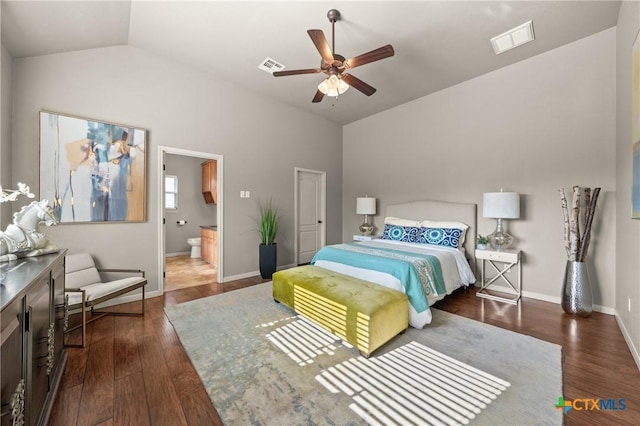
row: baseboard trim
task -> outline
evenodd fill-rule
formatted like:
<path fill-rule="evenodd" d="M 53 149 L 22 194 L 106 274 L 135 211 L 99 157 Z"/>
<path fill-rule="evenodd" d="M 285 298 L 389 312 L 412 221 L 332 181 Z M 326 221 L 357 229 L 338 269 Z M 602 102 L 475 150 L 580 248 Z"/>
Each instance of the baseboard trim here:
<path fill-rule="evenodd" d="M 252 271 L 246 273 L 223 277 L 223 278 L 222 282 L 226 282 L 243 279 L 253 277 L 261 274 L 260 273 L 257 269 L 256 271 Z"/>
<path fill-rule="evenodd" d="M 593 308 L 594 311 L 610 315 L 614 315 L 616 314 L 616 310 L 613 308 L 608 307 L 599 305 L 594 305 Z"/>
<path fill-rule="evenodd" d="M 141 292 L 121 296 L 104 302 L 98 305 L 95 309 L 100 310 L 100 309 L 116 305 L 132 302 L 139 302 L 141 299 Z M 150 291 L 145 291 L 145 299 L 156 297 L 162 295 L 159 290 L 154 290 Z M 71 313 L 78 313 L 82 310 L 78 309 L 70 312 Z"/>
<path fill-rule="evenodd" d="M 615 318 L 618 325 L 621 331 L 630 351 L 637 366 L 640 371 L 640 354 L 638 350 L 635 346 L 632 339 L 621 318 L 616 309 L 615 314 Z"/>
<path fill-rule="evenodd" d="M 544 294 L 526 291 L 522 291 L 522 297 L 525 297 L 548 302 L 560 305 L 561 303 L 561 297 L 551 296 Z M 613 315 L 616 313 L 615 309 L 610 307 L 598 305 L 594 305 L 593 308 L 594 311 L 606 314 Z M 493 290 L 510 294 L 514 294 L 513 290 L 506 286 L 492 285 L 489 290 Z M 475 286 L 479 286 L 477 282 Z"/>
<path fill-rule="evenodd" d="M 226 276 L 224 277 L 222 282 L 226 282 L 243 279 L 253 277 L 260 275 L 260 270 L 254 271 L 230 276 Z M 277 267 L 277 271 L 295 267 L 295 264 L 290 264 L 286 265 L 282 265 Z"/>
<path fill-rule="evenodd" d="M 540 300 L 556 304 L 560 304 L 562 302 L 561 301 L 560 297 L 545 295 L 547 294 L 535 293 L 536 292 L 523 291 L 521 296 L 539 300 Z"/>
<path fill-rule="evenodd" d="M 166 252 L 165 257 L 174 257 L 186 255 L 190 255 L 191 252 L 190 251 L 186 251 L 186 252 L 167 253 Z"/>
<path fill-rule="evenodd" d="M 282 265 L 277 268 L 277 270 L 283 270 L 292 268 L 296 266 L 295 264 L 291 264 L 287 265 Z"/>
<path fill-rule="evenodd" d="M 525 297 L 557 304 L 561 303 L 560 297 L 551 296 L 544 294 L 526 291 L 522 291 L 522 297 Z M 488 290 L 494 290 L 498 292 L 501 292 L 515 296 L 516 293 L 509 287 L 497 285 L 492 285 Z M 475 287 L 480 287 L 479 281 L 475 283 Z"/>

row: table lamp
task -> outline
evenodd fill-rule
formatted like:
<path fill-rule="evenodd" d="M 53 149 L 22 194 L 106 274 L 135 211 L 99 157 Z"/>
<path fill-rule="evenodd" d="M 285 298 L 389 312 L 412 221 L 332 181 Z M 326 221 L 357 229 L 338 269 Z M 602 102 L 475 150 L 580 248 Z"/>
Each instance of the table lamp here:
<path fill-rule="evenodd" d="M 492 234 L 488 235 L 489 243 L 494 249 L 499 251 L 507 248 L 513 243 L 513 237 L 506 232 L 503 223 L 503 219 L 518 219 L 520 216 L 520 206 L 519 193 L 515 192 L 500 192 L 483 193 L 483 216 L 489 218 L 495 218 L 497 221 L 495 230 Z"/>
<path fill-rule="evenodd" d="M 362 235 L 371 235 L 374 229 L 373 225 L 368 223 L 368 215 L 376 215 L 376 198 L 370 197 L 357 197 L 357 214 L 361 214 L 364 215 L 364 222 L 360 225 L 359 229 Z"/>

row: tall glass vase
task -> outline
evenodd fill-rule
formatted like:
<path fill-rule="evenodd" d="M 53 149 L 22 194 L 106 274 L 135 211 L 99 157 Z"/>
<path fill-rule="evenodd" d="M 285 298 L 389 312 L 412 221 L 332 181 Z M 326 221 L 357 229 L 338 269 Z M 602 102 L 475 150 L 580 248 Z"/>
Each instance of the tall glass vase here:
<path fill-rule="evenodd" d="M 562 300 L 561 304 L 564 311 L 568 314 L 585 317 L 590 316 L 593 310 L 593 295 L 586 262 L 571 261 L 567 261 L 562 291 Z"/>

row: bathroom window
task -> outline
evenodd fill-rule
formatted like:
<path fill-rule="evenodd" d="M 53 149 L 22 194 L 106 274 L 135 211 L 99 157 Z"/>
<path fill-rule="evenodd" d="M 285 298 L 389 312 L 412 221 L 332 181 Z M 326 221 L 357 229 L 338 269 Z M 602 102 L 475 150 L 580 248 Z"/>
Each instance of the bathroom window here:
<path fill-rule="evenodd" d="M 169 175 L 165 175 L 165 210 L 178 210 L 178 180 L 177 176 Z"/>

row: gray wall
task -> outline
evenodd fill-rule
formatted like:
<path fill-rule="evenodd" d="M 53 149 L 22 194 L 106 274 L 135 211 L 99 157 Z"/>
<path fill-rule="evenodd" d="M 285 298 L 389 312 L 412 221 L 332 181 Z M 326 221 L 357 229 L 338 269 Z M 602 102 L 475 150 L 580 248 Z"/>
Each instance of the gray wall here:
<path fill-rule="evenodd" d="M 147 151 L 147 219 L 146 223 L 61 225 L 47 230 L 51 241 L 74 252 L 87 251 L 95 254 L 103 265 L 140 267 L 147 270 L 151 290 L 157 289 L 158 205 L 157 158 L 159 145 L 224 155 L 225 230 L 224 239 L 224 266 L 225 278 L 258 271 L 258 237 L 252 217 L 256 215 L 256 200 L 270 197 L 282 211 L 281 233 L 278 239 L 278 264 L 293 264 L 293 229 L 294 167 L 301 167 L 327 171 L 327 242 L 333 243 L 341 240 L 342 143 L 341 126 L 244 90 L 201 71 L 172 62 L 136 48 L 120 46 L 13 60 L 13 179 L 27 182 L 38 192 L 38 113 L 41 109 L 136 126 L 150 130 Z M 251 191 L 252 199 L 239 199 L 240 189 Z"/>
<path fill-rule="evenodd" d="M 0 59 L 0 103 L 1 107 L 0 118 L 0 185 L 5 188 L 17 188 L 16 182 L 11 179 L 11 58 L 8 52 L 2 44 Z M 7 224 L 11 223 L 11 207 L 10 203 L 3 203 L 0 208 L 0 228 L 4 230 Z"/>
<path fill-rule="evenodd" d="M 349 239 L 363 218 L 355 214 L 355 198 L 366 194 L 379 198 L 380 209 L 374 224 L 381 227 L 385 204 L 423 199 L 476 203 L 479 207 L 478 229 L 481 234 L 491 233 L 495 227 L 495 220 L 482 218 L 482 193 L 503 189 L 521 193 L 521 219 L 508 222 L 509 232 L 517 238 L 515 246 L 524 252 L 523 287 L 524 293 L 548 300 L 559 301 L 566 259 L 563 241 L 563 224 L 558 189 L 574 185 L 602 187 L 592 238 L 589 263 L 595 290 L 595 303 L 611 309 L 615 304 L 615 212 L 616 200 L 615 161 L 615 54 L 616 32 L 613 28 L 348 125 L 344 127 L 343 239 Z"/>
<path fill-rule="evenodd" d="M 632 124 L 632 59 L 631 50 L 634 40 L 640 29 L 640 2 L 623 2 L 620 10 L 617 31 L 617 91 L 616 176 L 617 197 L 616 244 L 616 287 L 615 302 L 617 318 L 638 365 L 640 368 L 640 242 L 640 220 L 630 220 L 631 211 L 632 141 L 631 132 Z M 631 300 L 631 311 L 628 310 L 628 300 Z"/>
<path fill-rule="evenodd" d="M 216 205 L 205 203 L 201 190 L 201 164 L 206 159 L 179 155 L 165 154 L 166 174 L 178 176 L 178 210 L 165 210 L 166 219 L 165 234 L 165 250 L 166 254 L 190 252 L 190 247 L 187 242 L 187 238 L 200 237 L 200 225 L 217 225 Z M 186 220 L 188 224 L 181 226 L 177 224 L 177 220 Z"/>

